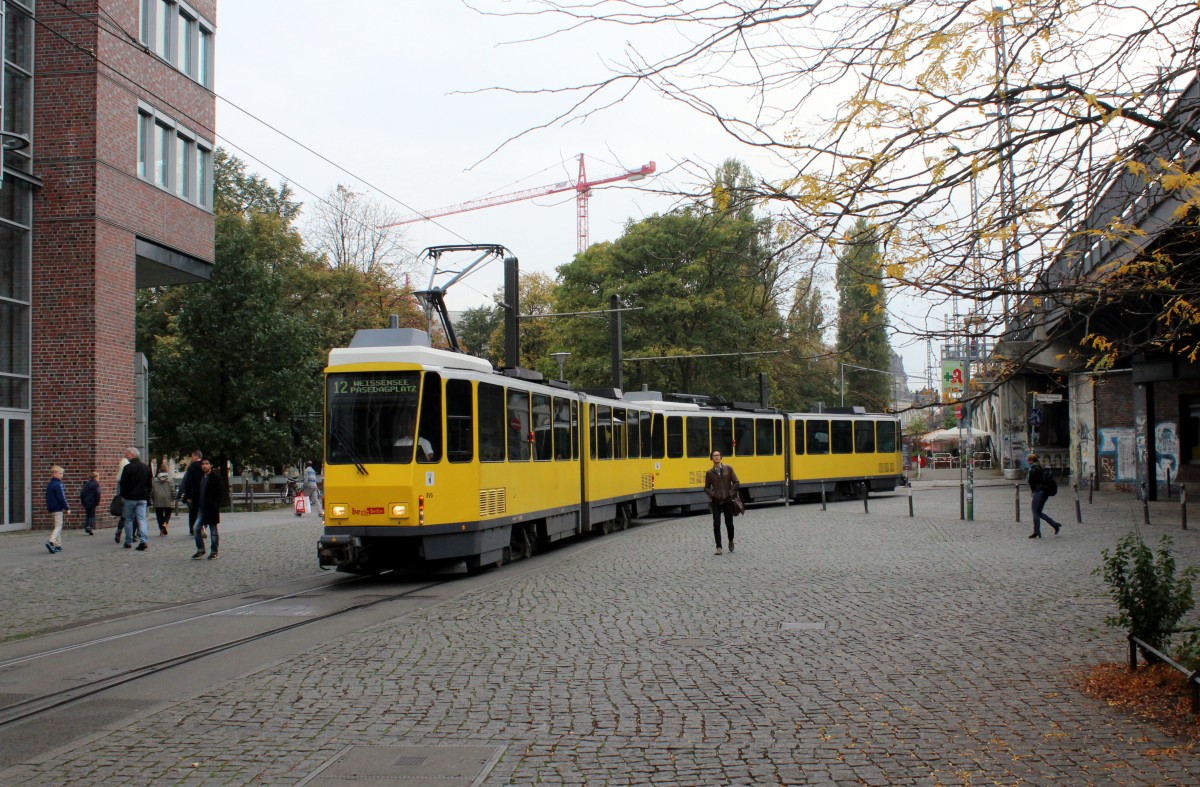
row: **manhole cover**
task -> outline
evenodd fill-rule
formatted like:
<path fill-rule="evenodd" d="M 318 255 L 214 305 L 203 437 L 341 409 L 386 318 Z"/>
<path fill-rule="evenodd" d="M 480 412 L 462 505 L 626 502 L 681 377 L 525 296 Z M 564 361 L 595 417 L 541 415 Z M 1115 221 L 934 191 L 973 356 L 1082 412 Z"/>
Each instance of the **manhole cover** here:
<path fill-rule="evenodd" d="M 299 784 L 326 787 L 337 785 L 360 785 L 365 782 L 378 785 L 402 785 L 406 787 L 467 787 L 480 784 L 495 765 L 504 751 L 504 747 L 415 745 L 373 746 L 349 746 Z"/>
<path fill-rule="evenodd" d="M 669 646 L 685 648 L 700 648 L 717 646 L 721 644 L 721 640 L 712 638 L 705 638 L 699 637 L 695 638 L 682 637 L 678 638 L 671 638 L 660 640 L 660 644 Z"/>

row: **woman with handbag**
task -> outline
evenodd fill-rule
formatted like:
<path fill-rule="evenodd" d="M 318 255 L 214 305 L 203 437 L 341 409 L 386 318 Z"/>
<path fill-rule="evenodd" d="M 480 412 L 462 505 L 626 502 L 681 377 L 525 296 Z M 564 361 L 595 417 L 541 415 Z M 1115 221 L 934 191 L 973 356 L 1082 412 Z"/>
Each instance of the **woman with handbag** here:
<path fill-rule="evenodd" d="M 722 454 L 718 451 L 713 451 L 710 456 L 714 466 L 707 471 L 705 478 L 705 491 L 709 498 L 713 517 L 713 529 L 716 546 L 714 555 L 722 555 L 721 518 L 724 517 L 730 553 L 734 552 L 734 529 L 733 518 L 735 511 L 735 500 L 740 501 L 739 492 L 739 482 L 733 468 L 722 463 Z"/>

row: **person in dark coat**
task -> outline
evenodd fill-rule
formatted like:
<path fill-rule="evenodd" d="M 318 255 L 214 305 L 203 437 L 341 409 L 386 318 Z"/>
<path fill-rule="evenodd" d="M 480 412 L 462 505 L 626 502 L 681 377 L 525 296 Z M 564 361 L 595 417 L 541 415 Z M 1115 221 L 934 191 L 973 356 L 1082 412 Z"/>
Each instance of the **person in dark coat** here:
<path fill-rule="evenodd" d="M 716 555 L 722 554 L 721 525 L 722 514 L 725 521 L 730 553 L 734 553 L 734 498 L 738 496 L 739 481 L 732 467 L 722 463 L 722 454 L 718 451 L 713 451 L 710 456 L 714 466 L 705 473 L 705 491 L 709 498 L 713 517 L 713 528 L 716 545 L 715 550 Z"/>
<path fill-rule="evenodd" d="M 126 448 L 125 457 L 128 461 L 121 473 L 119 484 L 119 493 L 125 502 L 124 520 L 126 525 L 124 547 L 131 548 L 134 540 L 138 540 L 137 551 L 145 551 L 148 547 L 147 513 L 149 505 L 153 475 L 150 469 L 140 458 L 140 452 L 135 448 Z"/>
<path fill-rule="evenodd" d="M 80 494 L 80 500 L 85 510 L 85 531 L 89 536 L 94 534 L 96 518 L 96 509 L 101 501 L 101 488 L 98 480 L 99 472 L 92 471 L 89 479 L 82 488 Z"/>
<path fill-rule="evenodd" d="M 195 525 L 199 509 L 199 491 L 202 474 L 201 468 L 202 454 L 198 449 L 192 452 L 192 460 L 187 469 L 180 487 L 178 499 L 183 500 L 188 508 L 189 535 L 195 535 Z"/>
<path fill-rule="evenodd" d="M 198 560 L 205 556 L 203 529 L 208 528 L 211 552 L 207 555 L 209 560 L 218 558 L 219 538 L 220 509 L 225 503 L 226 498 L 225 483 L 220 474 L 212 472 L 211 462 L 205 458 L 200 464 L 202 474 L 198 493 L 196 498 L 198 502 L 198 513 L 195 531 L 195 541 L 197 550 L 192 557 Z"/>
<path fill-rule="evenodd" d="M 1046 473 L 1035 454 L 1031 454 L 1026 458 L 1029 465 L 1027 480 L 1032 493 L 1033 532 L 1028 538 L 1041 538 L 1041 520 L 1044 519 L 1053 529 L 1056 535 L 1061 531 L 1061 524 L 1042 511 L 1048 499 Z"/>

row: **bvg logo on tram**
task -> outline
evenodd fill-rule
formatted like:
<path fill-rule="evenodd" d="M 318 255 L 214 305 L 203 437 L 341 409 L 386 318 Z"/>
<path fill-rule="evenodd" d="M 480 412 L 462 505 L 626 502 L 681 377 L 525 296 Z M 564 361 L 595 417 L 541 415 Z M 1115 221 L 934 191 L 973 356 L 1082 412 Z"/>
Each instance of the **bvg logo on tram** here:
<path fill-rule="evenodd" d="M 364 509 L 352 508 L 352 515 L 357 516 L 384 515 L 385 511 L 384 507 L 369 507 Z"/>

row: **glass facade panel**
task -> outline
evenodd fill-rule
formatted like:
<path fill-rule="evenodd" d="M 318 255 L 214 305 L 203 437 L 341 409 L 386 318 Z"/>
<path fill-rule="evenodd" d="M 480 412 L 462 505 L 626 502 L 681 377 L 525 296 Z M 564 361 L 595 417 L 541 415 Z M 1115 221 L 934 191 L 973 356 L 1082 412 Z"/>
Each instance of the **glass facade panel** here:
<path fill-rule="evenodd" d="M 0 372 L 19 375 L 28 375 L 29 369 L 28 306 L 7 301 L 0 301 Z"/>
<path fill-rule="evenodd" d="M 33 56 L 32 44 L 33 38 L 31 17 L 23 13 L 12 3 L 8 3 L 5 18 L 5 59 L 9 62 L 29 72 L 33 70 Z"/>
<path fill-rule="evenodd" d="M 17 178 L 6 178 L 0 192 L 0 219 L 4 219 L 27 228 L 31 223 L 31 188 L 28 183 Z"/>
<path fill-rule="evenodd" d="M 28 232 L 0 222 L 0 298 L 4 298 L 28 302 L 29 298 Z"/>

